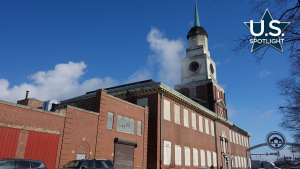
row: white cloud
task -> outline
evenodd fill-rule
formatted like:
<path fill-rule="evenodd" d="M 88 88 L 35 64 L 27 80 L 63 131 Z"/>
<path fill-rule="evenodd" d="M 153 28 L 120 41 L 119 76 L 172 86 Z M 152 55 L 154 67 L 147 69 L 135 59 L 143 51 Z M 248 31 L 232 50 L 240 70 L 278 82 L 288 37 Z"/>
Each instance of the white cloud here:
<path fill-rule="evenodd" d="M 88 66 L 83 62 L 76 63 L 70 62 L 67 64 L 57 64 L 53 70 L 46 71 L 40 71 L 27 77 L 32 80 L 32 84 L 24 83 L 18 86 L 14 86 L 9 89 L 9 84 L 8 80 L 4 79 L 0 79 L 0 99 L 12 102 L 16 102 L 17 100 L 24 99 L 25 91 L 29 90 L 29 97 L 33 97 L 43 101 L 51 99 L 55 99 L 60 100 L 69 98 L 83 94 L 88 91 L 111 86 L 117 85 L 119 83 L 117 81 L 109 77 L 103 79 L 99 78 L 93 78 L 85 81 L 80 85 L 78 81 L 81 76 L 85 74 L 83 70 Z"/>
<path fill-rule="evenodd" d="M 217 61 L 216 64 L 216 65 L 220 65 L 221 63 Z"/>
<path fill-rule="evenodd" d="M 175 40 L 170 40 L 166 38 L 163 37 L 164 34 L 157 29 L 152 27 L 147 37 L 147 40 L 150 44 L 150 49 L 156 54 L 150 56 L 149 60 L 156 62 L 159 66 L 158 79 L 164 83 L 165 83 L 171 87 L 176 83 L 180 83 L 181 65 L 181 57 L 183 56 L 184 48 L 184 43 L 181 39 Z"/>
<path fill-rule="evenodd" d="M 259 71 L 259 77 L 264 77 L 268 76 L 271 72 L 266 69 L 264 71 L 263 69 L 260 73 Z"/>
<path fill-rule="evenodd" d="M 232 56 L 226 60 L 225 63 L 229 63 L 233 58 L 233 56 Z"/>
<path fill-rule="evenodd" d="M 126 79 L 124 83 L 126 84 L 127 83 L 131 83 L 139 81 L 151 79 L 151 73 L 152 75 L 151 71 L 147 70 L 148 69 L 143 69 L 141 70 L 136 71 L 134 74 L 132 74 L 127 80 Z"/>
<path fill-rule="evenodd" d="M 234 117 L 237 113 L 237 111 L 232 105 L 230 101 L 227 103 L 227 110 L 228 118 Z"/>
<path fill-rule="evenodd" d="M 216 44 L 218 45 L 214 45 L 211 49 L 220 48 L 220 47 L 226 49 L 227 48 L 225 44 Z"/>
<path fill-rule="evenodd" d="M 25 83 L 13 86 L 9 86 L 9 81 L 6 79 L 0 79 L 0 100 L 4 100 L 12 102 L 16 102 L 17 100 L 24 99 L 25 91 L 29 90 L 29 97 L 33 97 L 43 101 L 51 99 L 62 100 L 85 94 L 85 92 L 118 85 L 124 83 L 129 83 L 144 80 L 151 78 L 153 73 L 150 71 L 149 64 L 149 59 L 154 64 L 158 64 L 158 79 L 171 87 L 176 83 L 180 83 L 181 65 L 181 58 L 184 53 L 184 44 L 182 40 L 170 40 L 166 38 L 163 38 L 163 33 L 156 28 L 152 28 L 147 37 L 147 40 L 150 44 L 150 48 L 154 53 L 155 55 L 149 56 L 148 67 L 136 71 L 127 79 L 120 82 L 110 77 L 100 78 L 96 77 L 91 79 L 86 80 L 79 84 L 79 79 L 85 74 L 84 70 L 88 66 L 83 62 L 75 63 L 73 62 L 57 64 L 53 70 L 43 71 L 37 72 L 27 77 L 31 80 L 31 83 Z"/>
<path fill-rule="evenodd" d="M 262 121 L 269 120 L 267 119 L 273 118 L 273 112 L 276 110 L 271 110 L 269 111 L 268 111 L 258 116 Z"/>

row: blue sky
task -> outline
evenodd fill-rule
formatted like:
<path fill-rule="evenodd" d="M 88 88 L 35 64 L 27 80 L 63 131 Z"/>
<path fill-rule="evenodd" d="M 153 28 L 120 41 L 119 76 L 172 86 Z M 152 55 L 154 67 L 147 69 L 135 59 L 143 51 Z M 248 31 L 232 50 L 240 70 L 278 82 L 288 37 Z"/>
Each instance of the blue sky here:
<path fill-rule="evenodd" d="M 180 59 L 185 57 L 185 50 L 187 46 L 186 35 L 193 25 L 194 9 L 195 0 L 162 0 L 140 1 L 136 0 L 126 1 L 79 1 L 75 0 L 55 1 L 0 1 L 0 99 L 13 102 L 25 98 L 25 91 L 29 90 L 29 97 L 34 97 L 41 100 L 53 99 L 62 100 L 93 90 L 151 78 L 164 83 L 173 88 L 174 84 L 180 83 Z M 209 33 L 208 46 L 212 58 L 217 64 L 217 76 L 218 82 L 225 90 L 229 116 L 229 120 L 254 135 L 250 139 L 250 144 L 254 145 L 264 142 L 267 134 L 272 131 L 280 131 L 286 135 L 288 141 L 292 142 L 291 134 L 279 128 L 278 124 L 281 120 L 281 116 L 277 111 L 278 105 L 284 102 L 284 98 L 280 97 L 275 85 L 277 80 L 288 76 L 289 64 L 287 60 L 288 51 L 282 53 L 274 49 L 269 50 L 262 61 L 258 64 L 250 51 L 246 50 L 236 55 L 231 49 L 238 44 L 232 40 L 237 39 L 238 35 L 250 34 L 249 29 L 242 23 L 251 21 L 258 22 L 262 14 L 249 15 L 251 7 L 248 1 L 230 0 L 232 1 L 198 1 L 200 24 Z M 252 152 L 254 153 L 274 152 L 265 146 Z M 288 154 L 287 150 L 283 150 L 284 154 Z"/>

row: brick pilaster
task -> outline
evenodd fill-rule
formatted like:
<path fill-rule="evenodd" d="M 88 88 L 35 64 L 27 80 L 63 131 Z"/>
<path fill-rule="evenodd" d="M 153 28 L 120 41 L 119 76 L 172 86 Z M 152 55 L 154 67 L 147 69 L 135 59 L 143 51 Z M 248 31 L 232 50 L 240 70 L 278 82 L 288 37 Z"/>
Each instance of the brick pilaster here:
<path fill-rule="evenodd" d="M 30 131 L 24 130 L 20 130 L 19 138 L 18 140 L 17 147 L 16 151 L 15 158 L 24 158 L 26 147 L 27 143 L 28 133 Z"/>

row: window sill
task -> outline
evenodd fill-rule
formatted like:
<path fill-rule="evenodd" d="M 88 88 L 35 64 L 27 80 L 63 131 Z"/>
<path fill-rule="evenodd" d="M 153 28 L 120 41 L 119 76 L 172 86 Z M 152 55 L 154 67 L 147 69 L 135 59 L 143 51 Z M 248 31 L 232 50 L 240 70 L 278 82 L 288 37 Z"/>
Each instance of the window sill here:
<path fill-rule="evenodd" d="M 113 131 L 113 129 L 108 129 L 107 127 L 107 130 Z"/>

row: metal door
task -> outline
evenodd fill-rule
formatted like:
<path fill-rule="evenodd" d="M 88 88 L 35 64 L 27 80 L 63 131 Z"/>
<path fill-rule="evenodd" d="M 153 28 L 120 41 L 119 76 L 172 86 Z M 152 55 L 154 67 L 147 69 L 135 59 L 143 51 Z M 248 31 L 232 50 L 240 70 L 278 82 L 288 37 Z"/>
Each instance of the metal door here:
<path fill-rule="evenodd" d="M 55 163 L 57 154 L 58 143 L 59 139 L 59 135 L 37 132 L 30 131 L 28 135 L 28 138 L 24 158 L 37 160 L 44 161 L 48 169 L 51 169 L 55 167 Z"/>
<path fill-rule="evenodd" d="M 128 145 L 115 143 L 115 148 L 114 161 L 114 165 L 116 169 L 133 169 L 134 161 L 134 150 L 135 146 L 131 145 Z"/>
<path fill-rule="evenodd" d="M 20 129 L 16 129 L 3 127 L 0 127 L 0 158 L 15 158 L 15 155 L 18 141 L 19 137 Z"/>

